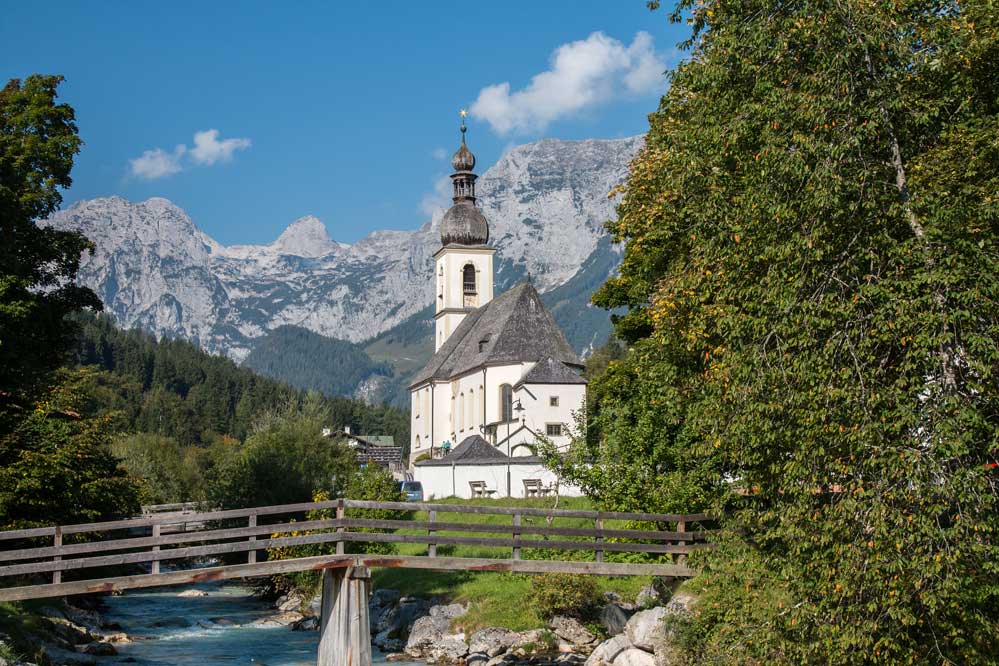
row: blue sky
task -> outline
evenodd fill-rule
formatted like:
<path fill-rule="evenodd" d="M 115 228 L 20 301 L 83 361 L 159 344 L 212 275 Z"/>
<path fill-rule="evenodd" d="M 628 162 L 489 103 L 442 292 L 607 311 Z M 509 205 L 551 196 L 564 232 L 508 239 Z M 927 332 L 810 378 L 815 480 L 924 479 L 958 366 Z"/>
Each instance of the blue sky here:
<path fill-rule="evenodd" d="M 623 137 L 643 132 L 666 83 L 660 71 L 675 64 L 686 27 L 669 25 L 664 11 L 648 12 L 644 0 L 456 2 L 381 2 L 210 3 L 99 2 L 7 3 L 0 26 L 0 75 L 4 80 L 37 72 L 63 74 L 62 98 L 74 106 L 84 142 L 64 202 L 116 194 L 135 201 L 162 195 L 184 208 L 201 228 L 224 244 L 270 242 L 293 220 L 312 213 L 324 221 L 333 239 L 351 243 L 374 229 L 415 229 L 440 199 L 439 186 L 458 141 L 458 108 L 471 108 L 468 141 L 483 172 L 510 146 L 547 137 L 570 139 Z"/>

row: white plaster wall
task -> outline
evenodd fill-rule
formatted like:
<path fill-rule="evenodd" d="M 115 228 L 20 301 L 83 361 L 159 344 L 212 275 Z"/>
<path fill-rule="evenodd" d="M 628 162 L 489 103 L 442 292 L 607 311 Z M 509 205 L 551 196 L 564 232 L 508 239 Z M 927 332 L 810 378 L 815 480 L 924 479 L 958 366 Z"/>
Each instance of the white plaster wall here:
<path fill-rule="evenodd" d="M 526 426 L 540 435 L 546 435 L 548 424 L 562 423 L 563 435 L 549 437 L 553 443 L 562 450 L 570 444 L 569 429 L 576 426 L 574 413 L 581 411 L 585 403 L 585 385 L 542 385 L 532 384 L 520 387 L 514 394 L 515 400 L 519 398 L 526 411 L 523 414 Z M 558 396 L 558 406 L 551 406 L 550 399 Z"/>
<path fill-rule="evenodd" d="M 446 309 L 460 309 L 465 307 L 463 289 L 463 270 L 465 265 L 470 263 L 476 267 L 476 300 L 473 306 L 480 307 L 493 299 L 493 249 L 474 249 L 446 248 L 438 255 L 435 264 L 435 308 L 438 313 Z M 439 349 L 466 316 L 464 312 L 450 312 L 435 318 L 435 351 Z"/>
<path fill-rule="evenodd" d="M 498 490 L 491 497 L 505 497 L 507 465 L 503 464 L 492 465 L 414 466 L 414 479 L 422 483 L 426 500 L 443 498 L 453 496 L 465 499 L 471 499 L 470 481 L 485 481 L 487 488 Z M 539 463 L 515 463 L 510 464 L 511 480 L 511 496 L 516 497 L 524 497 L 523 479 L 540 479 L 545 486 L 555 482 L 556 476 Z M 565 496 L 581 496 L 582 492 L 578 487 L 563 483 L 559 487 L 559 494 Z"/>

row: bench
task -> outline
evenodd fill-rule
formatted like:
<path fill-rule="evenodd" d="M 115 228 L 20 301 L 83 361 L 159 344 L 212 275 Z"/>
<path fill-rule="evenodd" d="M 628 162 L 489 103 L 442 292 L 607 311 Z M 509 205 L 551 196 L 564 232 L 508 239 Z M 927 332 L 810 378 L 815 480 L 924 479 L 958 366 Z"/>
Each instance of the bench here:
<path fill-rule="evenodd" d="M 469 481 L 472 498 L 477 498 L 488 497 L 497 492 L 496 489 L 487 488 L 485 481 Z"/>
<path fill-rule="evenodd" d="M 523 479 L 524 491 L 524 497 L 540 497 L 542 493 L 543 487 L 542 483 L 540 479 Z"/>

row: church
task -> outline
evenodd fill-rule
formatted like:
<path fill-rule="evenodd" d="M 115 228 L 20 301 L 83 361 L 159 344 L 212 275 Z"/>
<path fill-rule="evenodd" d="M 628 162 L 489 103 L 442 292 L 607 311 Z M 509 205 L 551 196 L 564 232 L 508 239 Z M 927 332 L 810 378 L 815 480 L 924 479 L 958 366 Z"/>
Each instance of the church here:
<path fill-rule="evenodd" d="M 441 248 L 435 253 L 435 354 L 411 382 L 411 466 L 456 456 L 468 460 L 471 449 L 476 451 L 475 459 L 485 458 L 499 464 L 508 457 L 536 462 L 534 445 L 540 434 L 562 448 L 569 444 L 569 428 L 585 403 L 586 381 L 582 376 L 582 364 L 529 280 L 494 298 L 494 249 L 489 244 L 489 223 L 475 203 L 475 157 L 465 143 L 466 126 L 461 124 L 461 145 L 452 158 L 453 204 L 440 223 Z"/>

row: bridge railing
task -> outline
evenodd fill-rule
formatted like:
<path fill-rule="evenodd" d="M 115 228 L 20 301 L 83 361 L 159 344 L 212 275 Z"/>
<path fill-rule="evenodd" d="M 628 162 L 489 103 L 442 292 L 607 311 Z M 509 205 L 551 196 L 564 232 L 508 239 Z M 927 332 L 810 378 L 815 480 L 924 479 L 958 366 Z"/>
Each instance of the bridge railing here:
<path fill-rule="evenodd" d="M 663 575 L 691 575 L 684 562 L 687 554 L 706 545 L 711 531 L 693 528 L 712 519 L 708 514 L 629 513 L 498 506 L 340 500 L 229 510 L 153 514 L 127 520 L 37 528 L 0 532 L 0 585 L 21 584 L 0 589 L 0 600 L 108 589 L 122 589 L 197 580 L 207 570 L 218 578 L 241 577 L 337 566 L 336 559 L 363 559 L 368 566 L 393 566 L 444 569 L 531 571 L 574 571 L 611 574 L 640 573 L 632 564 L 605 562 L 610 553 L 643 553 L 652 556 L 645 572 Z M 417 544 L 426 546 L 426 555 L 385 556 L 348 555 L 349 543 Z M 258 563 L 258 552 L 267 549 L 296 547 L 329 543 L 330 554 Z M 223 558 L 228 562 L 245 553 L 245 563 L 188 572 L 186 577 L 175 572 L 161 573 L 160 563 Z M 481 546 L 497 557 L 453 557 L 437 551 L 440 546 Z M 426 520 L 369 517 L 371 512 L 426 512 Z M 604 526 L 619 521 L 654 523 L 654 530 Z M 509 517 L 510 523 L 474 522 L 469 515 Z M 90 585 L 63 583 L 63 574 L 95 583 Z M 555 521 L 572 518 L 576 526 L 556 526 Z M 552 552 L 571 554 L 566 563 Z M 51 585 L 38 580 L 51 575 Z M 50 539 L 52 545 L 39 545 L 39 541 Z M 579 527 L 580 519 L 594 527 Z M 182 523 L 186 530 L 171 529 Z"/>

